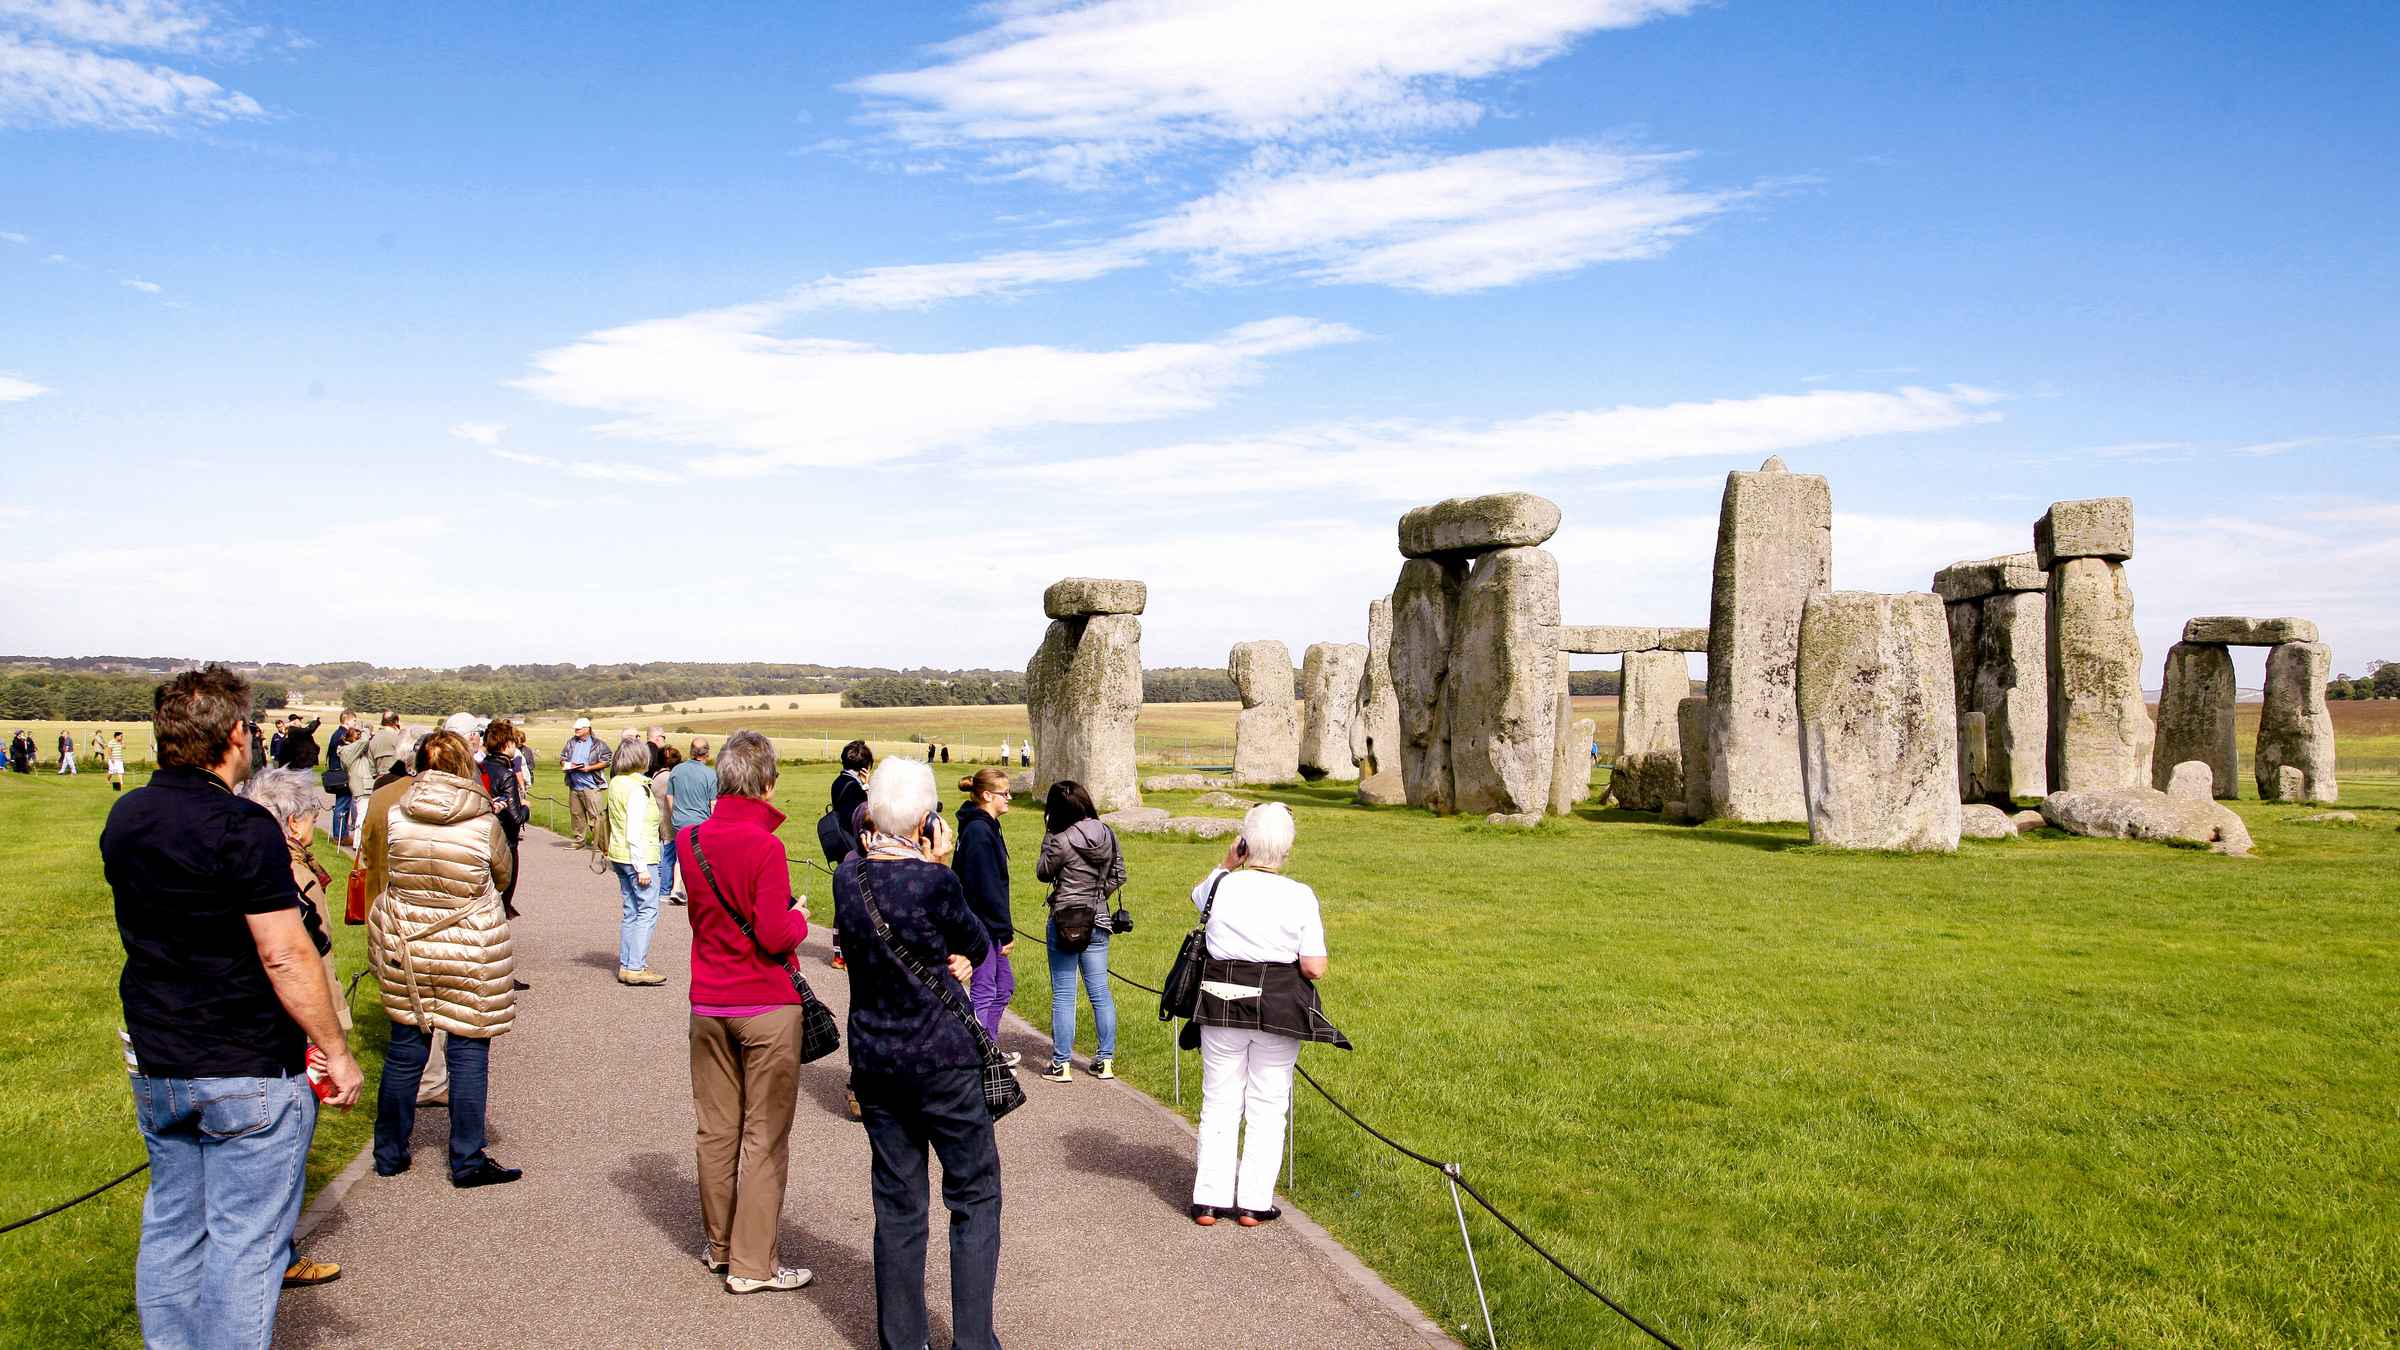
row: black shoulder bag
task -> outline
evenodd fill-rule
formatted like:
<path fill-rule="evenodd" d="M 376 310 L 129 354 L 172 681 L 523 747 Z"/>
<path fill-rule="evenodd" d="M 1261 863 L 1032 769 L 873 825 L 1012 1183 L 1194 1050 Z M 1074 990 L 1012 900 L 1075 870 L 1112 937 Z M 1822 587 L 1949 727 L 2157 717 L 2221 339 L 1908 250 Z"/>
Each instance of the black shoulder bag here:
<path fill-rule="evenodd" d="M 777 959 L 762 946 L 750 920 L 731 904 L 725 895 L 700 844 L 698 829 L 695 825 L 690 835 L 694 859 L 719 903 L 762 956 L 782 967 L 800 998 L 802 1011 L 801 1063 L 812 1062 L 833 1053 L 840 1045 L 839 1026 L 833 1014 L 815 995 L 798 969 Z"/>
<path fill-rule="evenodd" d="M 1207 959 L 1206 931 L 1218 887 L 1230 872 L 1221 872 L 1210 883 L 1199 925 L 1187 934 L 1163 983 L 1159 1008 L 1159 1020 L 1166 1022 L 1179 1017 L 1190 1019 L 1196 1015 L 1203 972 Z"/>
<path fill-rule="evenodd" d="M 981 1071 L 983 1101 L 995 1122 L 1025 1102 L 1025 1093 L 999 1048 L 994 1044 L 969 1009 L 962 1008 L 951 994 L 948 985 L 931 973 L 896 939 L 875 901 L 869 876 L 870 864 L 862 861 L 857 872 L 857 886 L 877 940 L 967 1028 L 982 1056 Z"/>

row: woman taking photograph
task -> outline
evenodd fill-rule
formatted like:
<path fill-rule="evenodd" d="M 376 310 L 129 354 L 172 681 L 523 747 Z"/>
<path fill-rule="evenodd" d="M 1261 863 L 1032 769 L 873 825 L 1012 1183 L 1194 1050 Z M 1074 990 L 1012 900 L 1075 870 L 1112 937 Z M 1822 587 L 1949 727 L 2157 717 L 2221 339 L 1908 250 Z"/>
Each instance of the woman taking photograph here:
<path fill-rule="evenodd" d="M 1314 986 L 1328 971 L 1327 945 L 1314 890 L 1281 874 L 1295 839 L 1295 823 L 1287 806 L 1270 803 L 1252 807 L 1226 859 L 1192 891 L 1194 905 L 1206 915 L 1206 958 L 1197 1013 L 1185 1035 L 1196 1029 L 1203 1062 L 1203 1100 L 1190 1216 L 1203 1227 L 1229 1216 L 1248 1228 L 1280 1217 L 1274 1199 L 1297 1057 L 1304 1040 L 1350 1046 L 1324 1014 Z"/>
<path fill-rule="evenodd" d="M 783 1266 L 776 1257 L 779 1220 L 784 1204 L 802 1041 L 802 1004 L 788 964 L 808 931 L 804 899 L 792 895 L 787 852 L 775 832 L 786 818 L 770 804 L 778 772 L 772 744 L 756 731 L 738 730 L 729 737 L 718 757 L 716 812 L 705 822 L 685 828 L 675 843 L 687 861 L 691 950 L 690 1068 L 697 1133 L 697 1169 L 708 1269 L 723 1273 L 729 1293 L 801 1289 L 812 1279 L 809 1270 Z"/>
<path fill-rule="evenodd" d="M 418 1090 L 434 1030 L 447 1032 L 449 1167 L 452 1185 L 463 1188 L 514 1182 L 521 1171 L 501 1166 L 484 1152 L 489 1042 L 513 1024 L 512 944 L 501 895 L 513 873 L 506 838 L 477 777 L 467 742 L 456 733 L 440 730 L 419 747 L 424 768 L 402 793 L 385 826 L 385 888 L 369 909 L 369 941 L 392 1033 L 379 1088 L 374 1135 L 375 1171 L 385 1177 L 408 1170 Z"/>
<path fill-rule="evenodd" d="M 659 916 L 658 871 L 660 848 L 658 813 L 648 776 L 650 751 L 636 733 L 628 733 L 617 748 L 605 793 L 608 858 L 620 884 L 622 902 L 618 978 L 621 984 L 644 987 L 664 985 L 666 977 L 647 968 L 648 947 Z"/>
<path fill-rule="evenodd" d="M 1000 1019 L 1015 991 L 1016 981 L 1010 959 L 1014 937 L 1007 849 L 999 820 L 1010 808 L 1010 779 L 1005 769 L 985 768 L 959 781 L 959 789 L 968 795 L 957 809 L 957 843 L 954 867 L 971 911 L 984 923 L 997 956 L 975 966 L 970 993 L 975 1013 L 987 1034 L 997 1040 Z M 1007 1056 L 1012 1068 L 1022 1057 L 1013 1051 Z"/>
<path fill-rule="evenodd" d="M 993 957 L 986 926 L 970 911 L 956 875 L 938 861 L 949 843 L 930 769 L 912 760 L 890 760 L 873 776 L 861 854 L 837 869 L 833 881 L 836 920 L 850 937 L 848 1034 L 853 1086 L 871 1148 L 875 1276 L 881 1346 L 914 1348 L 928 1341 L 923 1269 L 927 1236 L 928 1145 L 943 1164 L 943 1203 L 949 1211 L 952 1344 L 962 1350 L 998 1350 L 991 1317 L 1000 1243 L 1001 1182 L 992 1119 L 982 1096 L 982 1054 L 963 985 L 973 966 Z M 939 986 L 938 994 L 903 961 L 901 952 Z"/>
<path fill-rule="evenodd" d="M 1118 839 L 1099 818 L 1090 797 L 1077 782 L 1063 779 L 1051 784 L 1045 808 L 1044 835 L 1037 862 L 1036 878 L 1051 885 L 1046 939 L 1052 994 L 1053 1058 L 1041 1078 L 1060 1083 L 1073 1081 L 1070 1063 L 1076 1032 L 1075 987 L 1079 974 L 1094 1015 L 1097 1045 L 1090 1067 L 1096 1079 L 1112 1079 L 1117 1033 L 1116 1013 L 1108 978 L 1107 954 L 1111 928 L 1108 898 L 1127 882 Z"/>

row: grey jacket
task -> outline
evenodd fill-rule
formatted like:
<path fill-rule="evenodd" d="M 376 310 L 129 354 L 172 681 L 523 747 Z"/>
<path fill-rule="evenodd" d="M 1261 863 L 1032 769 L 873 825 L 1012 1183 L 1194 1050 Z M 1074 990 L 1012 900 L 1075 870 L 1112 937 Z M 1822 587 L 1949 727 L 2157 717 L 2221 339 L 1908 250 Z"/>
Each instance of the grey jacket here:
<path fill-rule="evenodd" d="M 1052 885 L 1047 904 L 1054 913 L 1062 904 L 1090 905 L 1098 915 L 1097 928 L 1110 931 L 1108 897 L 1125 885 L 1127 876 L 1118 841 L 1109 827 L 1094 818 L 1078 822 L 1062 833 L 1044 835 L 1035 871 L 1039 880 Z"/>

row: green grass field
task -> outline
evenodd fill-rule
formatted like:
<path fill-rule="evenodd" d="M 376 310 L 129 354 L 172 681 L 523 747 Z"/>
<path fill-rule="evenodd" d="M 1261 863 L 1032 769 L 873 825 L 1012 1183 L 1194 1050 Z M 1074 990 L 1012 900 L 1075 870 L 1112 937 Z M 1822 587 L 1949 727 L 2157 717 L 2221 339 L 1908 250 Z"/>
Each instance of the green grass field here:
<path fill-rule="evenodd" d="M 1798 827 L 1676 826 L 1594 809 L 1528 833 L 1351 804 L 1336 786 L 1253 792 L 1293 804 L 1302 830 L 1291 872 L 1323 896 L 1334 958 L 1325 999 L 1359 1050 L 1309 1049 L 1302 1062 L 1356 1109 L 1412 1146 L 1448 1159 L 1574 1266 L 1687 1345 L 2390 1345 L 2400 1324 L 2400 974 L 2391 871 L 2400 854 L 2400 788 L 2346 782 L 2359 827 L 2298 824 L 2303 809 L 2243 804 L 2259 846 L 2254 858 L 2042 834 L 1932 858 L 1849 855 L 1812 850 Z M 12 1089 L 0 1111 L 0 1214 L 26 1213 L 122 1170 L 141 1157 L 113 1050 L 117 948 L 91 842 L 109 798 L 98 783 L 0 778 L 0 911 L 13 931 L 0 1002 Z M 1302 1089 L 1293 1198 L 1448 1327 L 1481 1327 L 1439 1178 L 1375 1145 Z M 127 1343 L 139 1189 L 134 1186 L 0 1242 L 0 1338 L 30 1344 Z M 1509 1346 L 1637 1345 L 1641 1339 L 1470 1209 L 1501 1338 Z M 1116 965 L 1153 984 L 1190 920 L 1186 893 L 1223 851 L 1219 844 L 1127 837 L 1137 932 L 1118 941 Z M 1175 1068 L 1149 997 L 1120 987 L 1120 1073 L 1168 1101 Z M 830 771 L 798 765 L 779 790 L 794 858 L 808 858 Z M 1034 816 L 1008 819 L 1021 925 L 1039 931 Z M 1039 944 L 1018 944 L 1019 1012 L 1047 1026 L 1047 980 Z M 357 1112 L 320 1127 L 318 1170 L 336 1168 L 363 1143 L 367 1119 Z M 1197 1056 L 1185 1057 L 1186 1114 L 1197 1108 Z M 820 876 L 804 873 L 819 922 L 830 900 Z"/>

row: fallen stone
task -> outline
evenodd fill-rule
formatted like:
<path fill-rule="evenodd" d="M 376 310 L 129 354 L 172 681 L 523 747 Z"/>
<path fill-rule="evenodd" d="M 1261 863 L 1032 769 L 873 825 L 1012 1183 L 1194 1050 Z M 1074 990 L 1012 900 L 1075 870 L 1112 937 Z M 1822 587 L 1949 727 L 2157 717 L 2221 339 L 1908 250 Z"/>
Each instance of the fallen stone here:
<path fill-rule="evenodd" d="M 2134 517 L 2132 500 L 2124 496 L 2055 502 L 2035 524 L 2035 554 L 2040 568 L 2053 572 L 2059 562 L 2074 559 L 2101 559 L 2120 562 L 2132 558 L 2134 551 Z"/>
<path fill-rule="evenodd" d="M 1298 767 L 1302 776 L 1310 780 L 1354 781 L 1359 773 L 1352 751 L 1352 720 L 1368 658 L 1368 647 L 1362 644 L 1314 643 L 1305 652 L 1300 679 L 1302 725 L 1298 745 Z"/>
<path fill-rule="evenodd" d="M 2018 833 L 2016 825 L 2009 815 L 1998 808 L 1984 803 L 1970 803 L 1961 807 L 1961 837 L 1985 840 L 2012 838 Z"/>
<path fill-rule="evenodd" d="M 2325 696 L 2330 650 L 2317 642 L 2291 642 L 2276 646 L 2268 653 L 2263 703 L 2254 760 L 2255 773 L 2262 800 L 2333 802 L 2338 800 L 2335 735 Z M 2286 774 L 2295 769 L 2301 777 L 2297 792 L 2291 789 Z"/>
<path fill-rule="evenodd" d="M 2204 765 L 2211 777 L 2213 798 L 2230 800 L 2238 796 L 2238 756 L 2235 722 L 2236 685 L 2234 668 L 2226 646 L 2186 641 L 2172 645 L 2166 656 L 2156 726 L 2152 786 L 2171 791 L 2169 779 L 2191 761 Z"/>
<path fill-rule="evenodd" d="M 1979 560 L 1958 562 L 1936 573 L 1932 589 L 1947 603 L 1978 601 L 1995 594 L 2037 592 L 2046 589 L 2047 576 L 2036 553 L 2026 552 Z"/>
<path fill-rule="evenodd" d="M 1190 774 L 1153 775 L 1142 780 L 1141 787 L 1146 792 L 1191 791 L 1203 791 L 1233 786 L 1233 779 L 1226 777 Z"/>
<path fill-rule="evenodd" d="M 2048 822 L 2040 810 L 2027 809 L 2009 813 L 2009 819 L 2019 834 L 2044 827 Z"/>
<path fill-rule="evenodd" d="M 2253 618 L 2233 616 L 2207 616 L 2188 619 L 2183 632 L 2184 642 L 2250 646 L 2275 646 L 2290 642 L 2317 642 L 2321 640 L 2317 623 L 2301 618 Z"/>
<path fill-rule="evenodd" d="M 1351 728 L 1351 756 L 1362 779 L 1387 771 L 1399 782 L 1400 717 L 1398 700 L 1393 687 L 1391 661 L 1392 624 L 1390 596 L 1377 597 L 1369 604 L 1369 628 L 1366 663 L 1357 692 Z"/>
<path fill-rule="evenodd" d="M 1407 787 L 1398 769 L 1385 769 L 1361 778 L 1355 800 L 1361 804 L 1379 806 L 1408 804 Z"/>
<path fill-rule="evenodd" d="M 1487 815 L 1484 820 L 1487 825 L 1528 829 L 1538 828 L 1545 816 L 1542 812 L 1511 813 L 1495 812 Z"/>
<path fill-rule="evenodd" d="M 1257 804 L 1255 799 L 1238 796 L 1228 792 L 1211 790 L 1203 793 L 1194 799 L 1194 805 L 1222 808 L 1246 809 L 1250 806 Z"/>
<path fill-rule="evenodd" d="M 1684 784 L 1684 797 L 1678 817 L 1690 822 L 1705 821 L 1710 815 L 1709 728 L 1708 702 L 1705 696 L 1689 696 L 1679 701 L 1677 709 L 1678 742 L 1681 755 Z"/>
<path fill-rule="evenodd" d="M 1535 547 L 1547 541 L 1557 531 L 1562 517 L 1558 505 L 1532 493 L 1512 492 L 1443 500 L 1435 504 L 1412 509 L 1403 515 L 1398 526 L 1399 551 L 1406 557 L 1463 559 L 1505 548 Z"/>
<path fill-rule="evenodd" d="M 2169 796 L 2185 801 L 2206 801 L 2215 799 L 2213 767 L 2203 761 L 2191 760 L 2174 765 L 2169 772 L 2168 781 L 2162 786 Z"/>
<path fill-rule="evenodd" d="M 1278 640 L 1256 640 L 1236 644 L 1229 653 L 1228 671 L 1244 706 L 1236 722 L 1233 781 L 1238 784 L 1282 784 L 1297 780 L 1299 727 L 1293 669 L 1287 648 Z"/>
<path fill-rule="evenodd" d="M 1456 810 L 1473 813 L 1537 813 L 1548 809 L 1557 728 L 1556 701 L 1564 665 L 1558 650 L 1558 568 L 1554 556 L 1538 548 L 1505 548 L 1477 558 L 1460 590 L 1443 695 L 1448 724 L 1450 769 Z"/>
<path fill-rule="evenodd" d="M 1456 621 L 1459 592 L 1468 574 L 1464 564 L 1413 558 L 1402 565 L 1391 599 L 1392 634 L 1389 657 L 1400 731 L 1398 763 L 1408 803 L 1447 815 L 1456 809 L 1450 747 L 1450 721 L 1445 701 L 1452 634 Z"/>
<path fill-rule="evenodd" d="M 1962 828 L 1956 760 L 1958 725 L 1948 663 L 1949 649 L 1942 602 L 1930 593 L 1829 592 L 1808 597 L 1800 626 L 1795 697 L 1807 817 L 1812 843 L 1842 849 L 1955 852 Z"/>
<path fill-rule="evenodd" d="M 1085 578 L 1066 578 L 1052 584 L 1044 593 L 1045 615 L 1053 620 L 1102 615 L 1140 615 L 1146 609 L 1146 583 L 1136 580 Z"/>
<path fill-rule="evenodd" d="M 1823 476 L 1790 474 L 1776 457 L 1755 473 L 1729 472 L 1721 507 L 1712 583 L 1708 660 L 1711 796 L 1710 815 L 1750 822 L 1803 820 L 1809 812 L 1801 773 L 1794 686 L 1802 607 L 1809 596 L 1831 587 L 1831 492 Z"/>
<path fill-rule="evenodd" d="M 2212 851 L 2232 855 L 2248 854 L 2253 843 L 2241 816 L 2216 801 L 2177 798 L 2151 787 L 2131 786 L 2110 789 L 2056 792 L 2045 798 L 2040 812 L 2049 825 L 2082 836 L 2182 842 L 2208 846 Z"/>
<path fill-rule="evenodd" d="M 1677 720 L 1680 703 L 1691 694 L 1687 656 L 1680 652 L 1650 651 L 1624 655 L 1620 681 L 1619 730 L 1611 782 L 1618 805 L 1627 809 L 1656 812 L 1684 800 L 1680 731 Z"/>
<path fill-rule="evenodd" d="M 1102 812 L 1139 805 L 1140 797 L 1135 761 L 1135 725 L 1142 701 L 1141 620 L 1130 613 L 1053 620 L 1027 669 L 1027 702 L 1036 753 L 1033 788 L 1037 797 L 1062 778 L 1079 782 Z"/>
<path fill-rule="evenodd" d="M 1165 829 L 1171 814 L 1165 808 L 1147 807 L 1131 807 L 1103 813 L 1100 817 L 1101 821 L 1120 833 L 1154 833 Z"/>
<path fill-rule="evenodd" d="M 1996 593 L 1981 602 L 1980 644 L 1971 707 L 1986 718 L 1985 793 L 2002 800 L 2046 794 L 2049 707 L 2047 665 L 2047 594 L 2038 591 Z"/>
<path fill-rule="evenodd" d="M 1239 834 L 1243 824 L 1240 818 L 1222 817 L 1177 816 L 1168 819 L 1163 832 L 1183 834 L 1199 839 L 1215 839 L 1232 837 Z"/>
<path fill-rule="evenodd" d="M 2133 595 L 2119 563 L 2093 557 L 2066 558 L 2052 571 L 2048 603 L 2049 783 L 2058 790 L 2079 791 L 2144 785 L 2150 782 L 2154 730 L 2141 687 L 2141 647 L 2134 626 Z"/>
<path fill-rule="evenodd" d="M 2271 796 L 2262 790 L 2262 800 L 2297 802 L 2306 800 L 2306 775 L 2301 769 L 2286 764 L 2275 770 L 2274 790 Z"/>
<path fill-rule="evenodd" d="M 2311 814 L 2297 818 L 2296 823 L 2324 825 L 2355 825 L 2360 823 L 2360 816 L 2355 811 L 2339 810 Z"/>

